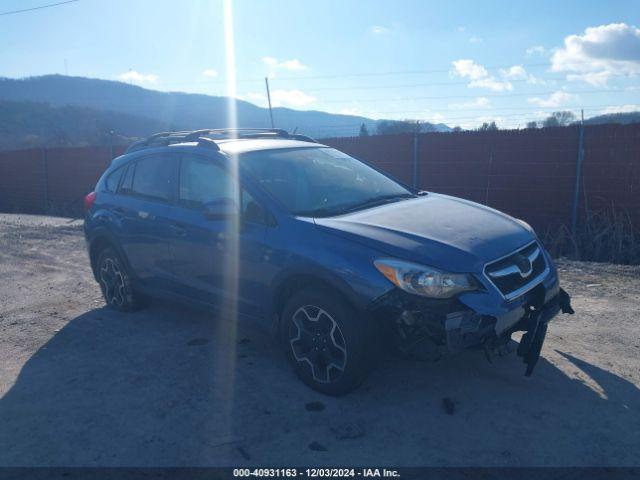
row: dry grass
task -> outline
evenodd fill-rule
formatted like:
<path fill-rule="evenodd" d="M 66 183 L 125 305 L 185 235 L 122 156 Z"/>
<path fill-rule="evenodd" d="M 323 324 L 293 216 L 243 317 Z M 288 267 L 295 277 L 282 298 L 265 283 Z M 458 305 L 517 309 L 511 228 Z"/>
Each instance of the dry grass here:
<path fill-rule="evenodd" d="M 627 211 L 611 207 L 598 211 L 587 211 L 581 219 L 574 235 L 565 224 L 553 229 L 549 229 L 543 237 L 543 242 L 554 257 L 567 257 L 574 260 L 589 261 L 633 265 L 640 264 L 640 232 L 635 228 Z"/>

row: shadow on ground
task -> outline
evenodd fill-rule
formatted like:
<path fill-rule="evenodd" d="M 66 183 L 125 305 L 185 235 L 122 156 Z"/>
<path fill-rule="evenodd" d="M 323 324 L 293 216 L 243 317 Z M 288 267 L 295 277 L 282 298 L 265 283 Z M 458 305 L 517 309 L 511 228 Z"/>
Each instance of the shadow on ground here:
<path fill-rule="evenodd" d="M 26 362 L 13 386 L 0 401 L 0 465 L 87 465 L 132 466 L 336 464 L 462 465 L 637 465 L 637 448 L 640 443 L 639 391 L 631 382 L 569 354 L 548 349 L 541 360 L 533 377 L 523 378 L 524 367 L 516 356 L 499 359 L 490 366 L 479 352 L 470 352 L 435 364 L 419 363 L 386 358 L 358 391 L 339 400 L 318 395 L 298 382 L 266 331 L 240 321 L 237 331 L 228 323 L 204 313 L 189 311 L 173 306 L 164 306 L 133 314 L 121 314 L 103 308 L 90 311 L 73 319 Z M 444 397 L 452 400 L 453 414 L 448 414 L 442 406 Z M 308 402 L 318 402 L 311 411 L 307 409 Z"/>

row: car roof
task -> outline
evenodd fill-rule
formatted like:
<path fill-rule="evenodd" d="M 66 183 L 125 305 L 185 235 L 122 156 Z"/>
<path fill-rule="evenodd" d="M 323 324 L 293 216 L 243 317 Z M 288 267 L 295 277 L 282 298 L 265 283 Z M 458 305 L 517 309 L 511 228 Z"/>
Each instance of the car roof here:
<path fill-rule="evenodd" d="M 326 145 L 304 141 L 296 140 L 269 138 L 244 139 L 233 139 L 215 140 L 221 152 L 228 154 L 239 154 L 256 151 L 265 150 L 296 148 L 310 148 L 327 147 Z"/>
<path fill-rule="evenodd" d="M 282 149 L 307 148 L 327 148 L 328 146 L 323 144 L 297 140 L 269 138 L 240 138 L 238 139 L 224 139 L 216 140 L 215 142 L 219 149 L 213 149 L 198 142 L 189 142 L 175 143 L 170 145 L 150 147 L 122 155 L 113 159 L 110 166 L 115 167 L 127 162 L 127 159 L 137 158 L 145 154 L 165 152 L 174 149 L 187 150 L 195 152 L 220 153 L 227 155 L 238 155 L 251 152 L 258 151 Z"/>

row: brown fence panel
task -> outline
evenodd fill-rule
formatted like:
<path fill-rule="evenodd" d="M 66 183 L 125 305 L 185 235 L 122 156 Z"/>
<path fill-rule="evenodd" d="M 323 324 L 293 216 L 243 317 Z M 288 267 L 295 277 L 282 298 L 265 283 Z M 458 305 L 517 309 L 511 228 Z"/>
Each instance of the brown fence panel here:
<path fill-rule="evenodd" d="M 418 188 L 462 197 L 488 205 L 528 221 L 540 231 L 559 224 L 570 225 L 579 147 L 579 126 L 565 128 L 531 129 L 516 131 L 501 131 L 419 134 L 417 151 L 413 134 L 326 139 L 322 142 L 365 160 L 408 184 L 414 184 L 414 168 Z M 83 196 L 92 189 L 100 175 L 108 165 L 111 157 L 123 153 L 123 147 L 84 147 L 0 152 L 0 211 L 36 213 L 80 214 Z M 640 225 L 640 124 L 587 126 L 584 130 L 583 188 L 580 197 L 581 205 L 596 210 L 611 206 L 628 211 L 635 225 Z"/>
<path fill-rule="evenodd" d="M 44 212 L 46 205 L 45 160 L 45 150 L 38 149 L 10 151 L 0 152 L 0 211 L 5 212 L 38 213 Z"/>
<path fill-rule="evenodd" d="M 419 188 L 460 197 L 485 204 L 526 220 L 540 231 L 562 224 L 570 226 L 579 146 L 579 126 L 561 128 L 531 129 L 516 131 L 499 131 L 419 134 L 417 184 Z M 628 125 L 585 126 L 584 137 L 583 190 L 580 195 L 581 205 L 595 210 L 611 206 L 628 211 L 634 224 L 640 226 L 640 124 Z M 403 174 L 398 177 L 411 184 L 413 159 L 412 135 L 326 139 L 322 142 L 358 155 L 389 171 L 389 163 L 398 162 L 393 168 Z M 384 143 L 385 148 L 380 148 L 380 142 Z"/>
<path fill-rule="evenodd" d="M 322 142 L 369 163 L 378 168 L 387 172 L 402 182 L 410 185 L 412 181 L 413 157 L 413 135 L 381 135 L 379 136 L 342 138 L 326 139 Z"/>
<path fill-rule="evenodd" d="M 84 147 L 82 148 L 58 148 L 48 150 L 47 159 L 47 164 L 49 191 L 49 203 L 51 213 L 74 215 L 81 214 L 84 196 L 93 189 L 102 172 L 107 168 L 111 160 L 109 147 Z"/>
<path fill-rule="evenodd" d="M 640 225 L 640 124 L 633 125 L 608 125 L 585 128 L 585 150 L 583 176 L 583 183 L 584 189 L 581 196 L 581 200 L 586 203 L 587 208 L 594 210 L 613 207 L 627 211 L 636 226 Z"/>

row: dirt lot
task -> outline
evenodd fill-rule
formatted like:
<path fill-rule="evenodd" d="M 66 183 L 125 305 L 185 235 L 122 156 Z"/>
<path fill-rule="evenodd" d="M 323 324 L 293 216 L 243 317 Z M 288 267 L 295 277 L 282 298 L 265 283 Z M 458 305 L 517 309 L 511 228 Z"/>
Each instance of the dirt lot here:
<path fill-rule="evenodd" d="M 532 378 L 523 377 L 524 367 L 516 356 L 507 356 L 490 365 L 480 352 L 470 352 L 435 364 L 406 361 L 388 357 L 357 392 L 339 399 L 320 396 L 297 381 L 266 330 L 240 321 L 237 336 L 230 340 L 224 319 L 180 307 L 160 304 L 136 314 L 121 314 L 105 309 L 89 269 L 79 220 L 0 214 L 0 465 L 132 466 L 344 464 L 411 465 L 554 465 L 567 466 L 640 465 L 640 268 L 561 261 L 561 274 L 565 288 L 572 294 L 576 315 L 558 317 L 551 326 L 541 360 Z M 444 412 L 443 398 L 454 401 L 453 415 Z"/>

